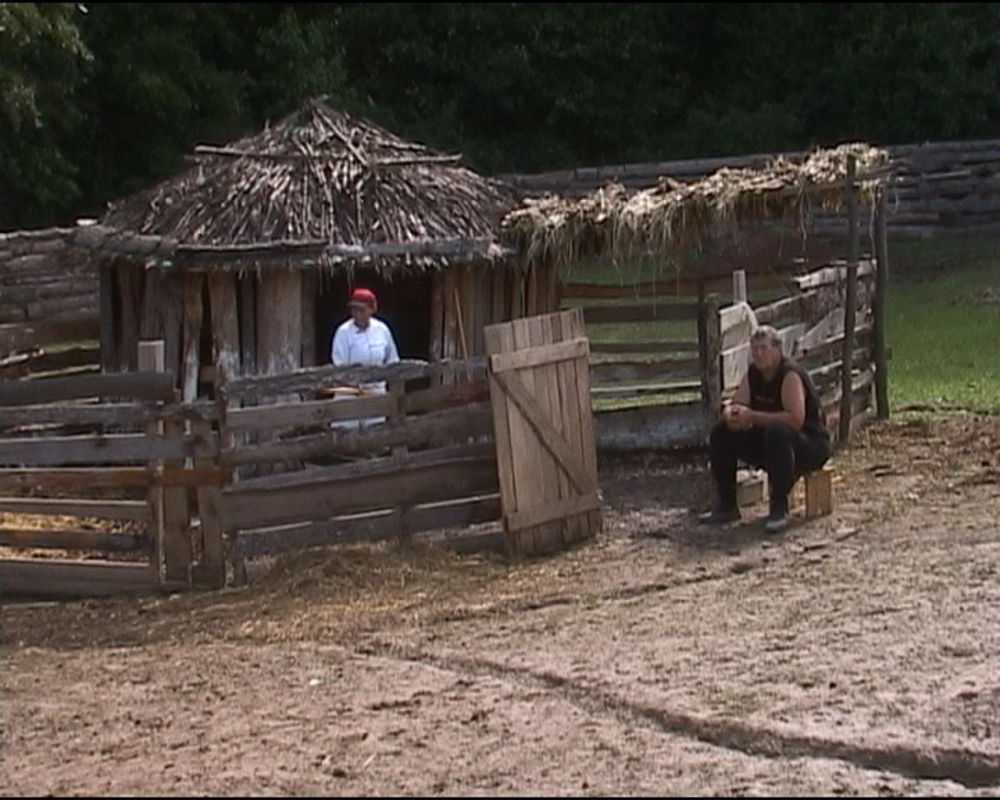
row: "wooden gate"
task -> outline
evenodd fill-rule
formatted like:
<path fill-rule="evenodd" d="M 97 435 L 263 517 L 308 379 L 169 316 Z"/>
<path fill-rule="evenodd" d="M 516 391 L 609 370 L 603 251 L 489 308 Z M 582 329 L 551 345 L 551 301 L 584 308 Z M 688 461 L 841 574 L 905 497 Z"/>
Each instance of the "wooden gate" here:
<path fill-rule="evenodd" d="M 489 360 L 489 380 L 501 499 L 508 553 L 524 555 L 552 552 L 596 533 L 601 525 L 596 456 L 590 398 L 589 347 L 580 308 L 563 312 L 531 317 L 485 327 L 485 342 Z"/>

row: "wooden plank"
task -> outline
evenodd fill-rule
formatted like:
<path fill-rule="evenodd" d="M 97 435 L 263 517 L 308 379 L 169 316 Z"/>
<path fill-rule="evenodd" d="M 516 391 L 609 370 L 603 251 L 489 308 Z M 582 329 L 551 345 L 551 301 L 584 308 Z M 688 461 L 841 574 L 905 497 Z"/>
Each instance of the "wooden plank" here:
<path fill-rule="evenodd" d="M 591 511 L 600 509 L 600 500 L 596 491 L 583 495 L 578 495 L 559 501 L 534 508 L 524 512 L 516 512 L 507 519 L 508 528 L 513 531 L 517 531 Z"/>
<path fill-rule="evenodd" d="M 800 295 L 785 298 L 757 308 L 754 311 L 758 325 L 773 324 L 782 317 L 795 314 L 801 314 L 807 303 L 819 295 L 815 289 Z"/>
<path fill-rule="evenodd" d="M 698 352 L 698 341 L 630 342 L 596 342 L 591 339 L 589 345 L 591 353 L 598 354 L 629 354 L 652 353 L 688 352 Z"/>
<path fill-rule="evenodd" d="M 580 413 L 575 381 L 574 361 L 560 361 L 549 367 L 552 377 L 552 392 L 550 398 L 550 411 L 558 431 L 569 444 L 579 462 L 583 463 L 579 431 L 579 419 Z M 564 545 L 586 538 L 589 528 L 589 519 L 576 516 L 562 520 L 561 529 Z M 580 337 L 567 336 L 563 324 L 564 314 L 550 313 L 543 318 L 549 342 L 568 342 Z M 561 500 L 575 496 L 567 475 L 558 470 L 559 485 L 558 498 Z M 582 355 L 578 358 L 582 361 L 588 357 Z"/>
<path fill-rule="evenodd" d="M 15 380 L 40 373 L 58 371 L 76 367 L 94 365 L 99 366 L 100 358 L 100 351 L 98 347 L 76 347 L 54 352 L 43 349 L 2 359 L 0 363 L 0 380 Z"/>
<path fill-rule="evenodd" d="M 465 444 L 420 451 L 399 456 L 387 456 L 351 462 L 328 467 L 311 467 L 303 470 L 247 479 L 231 486 L 224 491 L 227 498 L 236 498 L 245 493 L 291 487 L 302 487 L 313 484 L 325 484 L 362 477 L 400 472 L 406 469 L 413 470 L 427 466 L 488 459 L 494 457 L 493 443 Z"/>
<path fill-rule="evenodd" d="M 491 316 L 488 324 L 496 324 L 507 320 L 509 315 L 509 305 L 507 301 L 507 296 L 509 269 L 495 265 L 491 270 L 491 306 Z M 485 330 L 484 332 L 484 347 L 485 349 Z M 484 353 L 488 351 L 484 349 Z"/>
<path fill-rule="evenodd" d="M 0 593 L 7 596 L 72 597 L 110 595 L 128 592 L 146 591 L 155 587 L 147 565 L 118 562 L 42 559 L 1 559 L 0 564 Z"/>
<path fill-rule="evenodd" d="M 0 468 L 0 492 L 30 490 L 46 492 L 87 491 L 98 489 L 146 489 L 153 486 L 172 486 L 192 488 L 205 484 L 222 485 L 228 481 L 228 472 L 216 467 L 209 467 L 192 469 L 166 468 L 152 473 L 145 467 L 124 467 L 120 468 L 91 467 L 82 469 L 66 468 Z"/>
<path fill-rule="evenodd" d="M 855 180 L 857 171 L 855 157 L 849 155 L 847 161 L 846 189 L 847 201 L 847 211 L 849 224 L 848 259 L 846 279 L 846 295 L 844 307 L 844 339 L 842 349 L 842 369 L 841 374 L 842 394 L 839 425 L 839 443 L 846 443 L 849 438 L 851 417 L 850 408 L 851 399 L 852 365 L 854 346 L 857 286 L 858 253 L 859 249 L 858 234 L 858 209 L 857 186 Z"/>
<path fill-rule="evenodd" d="M 292 460 L 331 455 L 367 455 L 399 445 L 405 445 L 411 448 L 445 446 L 474 437 L 481 437 L 489 432 L 489 411 L 484 402 L 427 414 L 410 422 L 403 428 L 382 424 L 363 431 L 347 430 L 331 430 L 322 434 L 283 441 L 233 447 L 222 452 L 223 463 L 230 465 L 246 464 L 280 460 Z"/>
<path fill-rule="evenodd" d="M 28 381 L 0 382 L 0 406 L 28 405 L 75 399 L 105 397 L 155 401 L 170 401 L 174 400 L 173 377 L 170 373 L 146 373 L 137 372 L 122 374 L 84 375 L 63 378 L 57 377 Z"/>
<path fill-rule="evenodd" d="M 530 397 L 537 403 L 541 415 L 540 420 L 548 424 L 553 435 L 565 445 L 564 452 L 572 464 L 577 464 L 577 454 L 566 441 L 561 429 L 562 413 L 558 400 L 557 374 L 553 363 L 543 363 L 533 367 L 529 367 L 518 374 L 508 373 L 511 378 L 533 374 L 536 388 Z M 567 485 L 565 475 L 557 462 L 550 456 L 543 454 L 542 499 L 545 505 L 557 502 L 564 496 L 563 487 Z M 538 526 L 535 532 L 536 552 L 540 549 L 551 552 L 561 549 L 566 539 L 564 520 L 556 519 Z M 536 315 L 526 320 L 531 350 L 543 349 L 553 342 L 553 334 L 549 315 Z M 535 309 L 537 314 L 538 304 L 544 300 L 536 285 Z M 539 266 L 534 269 L 536 284 L 539 282 Z"/>
<path fill-rule="evenodd" d="M 435 364 L 413 359 L 404 359 L 397 363 L 383 366 L 367 366 L 355 365 L 344 367 L 329 365 L 297 370 L 286 374 L 245 376 L 230 382 L 229 387 L 230 397 L 237 397 L 253 392 L 259 397 L 276 396 L 297 392 L 311 392 L 339 385 L 398 380 L 411 380 L 430 377 L 438 370 L 444 375 L 485 376 L 486 361 L 482 358 L 475 358 L 465 361 L 445 360 Z"/>
<path fill-rule="evenodd" d="M 164 530 L 164 491 L 162 487 L 150 486 L 147 491 L 146 499 L 150 515 L 149 531 L 152 545 L 149 555 L 150 578 L 158 585 L 161 581 L 161 564 L 163 560 Z M 165 345 L 162 339 L 141 341 L 137 344 L 137 362 L 139 369 L 144 371 L 161 372 L 165 369 Z M 164 429 L 163 421 L 154 419 L 146 423 L 145 430 L 148 437 L 155 439 L 161 437 Z M 161 464 L 157 461 L 151 461 L 147 467 L 151 475 L 161 471 Z"/>
<path fill-rule="evenodd" d="M 541 405 L 533 396 L 538 387 L 530 387 L 517 376 L 501 372 L 497 377 L 498 384 L 513 401 L 522 413 L 524 419 L 536 433 L 540 441 L 567 474 L 577 490 L 582 493 L 591 490 L 591 481 L 577 461 L 575 454 L 561 434 L 556 431 Z"/>
<path fill-rule="evenodd" d="M 143 275 L 140 267 L 124 261 L 120 261 L 115 263 L 118 281 L 120 325 L 118 331 L 117 351 L 119 370 L 123 372 L 131 372 L 137 368 L 136 346 L 139 339 L 140 322 L 139 312 L 142 301 L 142 283 Z"/>
<path fill-rule="evenodd" d="M 491 373 L 488 378 L 491 413 L 495 447 L 495 455 L 501 500 L 501 514 L 505 517 L 516 509 L 516 488 L 514 480 L 513 452 L 507 399 L 498 383 L 495 375 Z M 484 331 L 484 340 L 487 354 L 495 354 L 508 350 L 511 337 L 508 323 L 498 323 L 487 327 Z M 516 552 L 511 537 L 505 534 L 505 545 L 509 553 Z"/>
<path fill-rule="evenodd" d="M 439 271 L 433 273 L 431 280 L 430 335 L 429 349 L 430 360 L 434 362 L 441 360 L 444 351 L 443 346 L 444 336 L 443 332 L 444 308 L 444 286 L 445 282 L 444 275 Z"/>
<path fill-rule="evenodd" d="M 0 528 L 0 546 L 25 549 L 52 549 L 113 552 L 131 552 L 145 550 L 148 546 L 148 536 L 132 533 L 112 533 L 88 530 L 45 530 Z"/>
<path fill-rule="evenodd" d="M 181 382 L 182 388 L 182 397 L 185 402 L 190 402 L 198 398 L 198 386 L 200 363 L 200 348 L 203 311 L 203 288 L 205 278 L 204 274 L 187 272 L 184 277 L 183 292 L 183 346 Z"/>
<path fill-rule="evenodd" d="M 224 535 L 222 522 L 223 502 L 221 490 L 218 486 L 204 485 L 196 487 L 196 495 L 200 525 L 200 533 L 202 541 L 201 559 L 192 578 L 212 588 L 220 588 L 225 585 L 225 564 Z M 192 424 L 192 431 L 204 437 L 211 436 L 210 422 L 197 422 Z M 212 467 L 211 460 L 203 458 L 195 458 L 194 463 L 196 468 Z"/>
<path fill-rule="evenodd" d="M 102 370 L 106 372 L 115 371 L 117 363 L 116 346 L 120 321 L 115 313 L 113 268 L 109 262 L 105 261 L 99 266 L 99 334 Z"/>
<path fill-rule="evenodd" d="M 44 514 L 94 517 L 121 520 L 134 520 L 148 522 L 151 518 L 150 509 L 145 501 L 21 498 L 0 497 L 0 512 L 27 514 Z"/>
<path fill-rule="evenodd" d="M 442 357 L 447 358 L 458 358 L 459 351 L 457 321 L 457 311 L 455 307 L 455 303 L 457 284 L 457 267 L 453 266 L 445 269 L 442 276 L 443 280 L 443 291 L 442 350 Z"/>
<path fill-rule="evenodd" d="M 301 352 L 299 363 L 303 366 L 313 366 L 317 364 L 317 354 L 316 307 L 319 294 L 319 277 L 316 272 L 304 269 L 301 273 L 301 286 L 302 294 L 300 303 L 301 313 Z M 321 363 L 325 363 L 328 358 L 323 358 Z"/>
<path fill-rule="evenodd" d="M 551 459 L 540 449 L 538 437 L 522 409 L 517 406 L 504 379 L 511 377 L 500 373 L 497 377 L 499 388 L 505 392 L 511 429 L 511 442 L 518 510 L 527 510 L 541 504 L 543 490 L 541 478 L 545 463 Z M 514 552 L 523 555 L 536 553 L 536 529 L 512 531 L 505 526 L 505 530 L 511 538 L 511 546 Z M 506 350 L 516 350 L 530 345 L 527 321 L 522 316 L 510 322 Z M 526 275 L 521 282 L 523 288 L 527 280 Z"/>
<path fill-rule="evenodd" d="M 569 283 L 564 286 L 563 299 L 583 299 L 614 298 L 626 299 L 646 297 L 656 297 L 697 296 L 701 279 L 684 279 L 676 280 L 665 276 L 662 280 L 642 283 L 613 285 L 586 283 Z M 754 289 L 768 289 L 786 286 L 786 278 L 780 275 L 768 273 L 751 275 L 751 281 Z M 730 276 L 706 279 L 706 292 L 721 293 L 729 291 L 732 285 Z"/>
<path fill-rule="evenodd" d="M 182 458 L 192 456 L 204 446 L 210 450 L 218 447 L 216 439 L 201 444 L 193 438 L 180 436 L 152 439 L 140 434 L 116 434 L 101 436 L 69 437 L 49 437 L 37 439 L 0 439 L 0 464 L 34 466 L 54 466 L 80 464 L 115 464 L 146 461 L 163 458 Z"/>
<path fill-rule="evenodd" d="M 589 356 L 589 346 L 587 338 L 581 337 L 568 341 L 536 346 L 506 353 L 500 353 L 489 357 L 490 370 L 496 373 L 548 364 L 555 362 Z"/>
<path fill-rule="evenodd" d="M 150 421 L 168 419 L 215 419 L 217 414 L 214 404 L 202 403 L 163 406 L 142 403 L 62 404 L 26 405 L 6 407 L 0 417 L 0 430 L 7 428 L 50 426 L 113 426 L 119 429 L 143 425 Z"/>
<path fill-rule="evenodd" d="M 223 520 L 226 531 L 267 527 L 309 520 L 317 520 L 393 507 L 435 502 L 462 497 L 494 493 L 497 486 L 496 465 L 488 458 L 478 458 L 427 465 L 417 471 L 403 470 L 324 482 L 309 481 L 300 486 L 286 486 L 276 489 L 234 493 L 226 492 L 223 496 Z"/>
<path fill-rule="evenodd" d="M 77 319 L 62 321 L 54 321 L 0 324 L 0 355 L 32 347 L 67 342 L 103 340 L 104 334 L 95 315 L 88 314 Z"/>
<path fill-rule="evenodd" d="M 252 375 L 256 373 L 256 279 L 253 273 L 248 273 L 237 277 L 239 304 L 240 349 L 241 363 L 241 374 Z"/>
<path fill-rule="evenodd" d="M 591 324 L 656 321 L 663 320 L 696 320 L 698 310 L 697 303 L 684 303 L 666 303 L 620 306 L 591 306 L 583 309 L 585 324 Z"/>
<path fill-rule="evenodd" d="M 295 269 L 263 271 L 258 285 L 257 300 L 257 363 L 259 372 L 271 375 L 287 373 L 300 367 L 299 357 L 301 350 L 301 330 L 299 319 L 302 296 L 300 271 Z"/>
<path fill-rule="evenodd" d="M 210 303 L 210 313 L 212 328 L 213 355 L 218 380 L 226 384 L 240 374 L 240 352 L 239 329 L 235 276 L 230 273 L 218 272 L 207 275 Z"/>
<path fill-rule="evenodd" d="M 403 406 L 406 413 L 424 413 L 489 400 L 489 388 L 487 380 L 461 381 L 453 386 L 436 387 L 408 392 L 403 396 Z"/>
<path fill-rule="evenodd" d="M 395 407 L 394 399 L 388 395 L 375 395 L 345 400 L 329 400 L 270 404 L 228 411 L 225 422 L 230 430 L 237 431 L 252 429 L 268 429 L 322 425 L 334 421 L 391 415 Z"/>
<path fill-rule="evenodd" d="M 592 386 L 590 392 L 593 397 L 616 396 L 635 394 L 672 394 L 691 393 L 700 391 L 702 385 L 700 381 L 682 381 L 684 382 L 656 383 L 637 385 Z"/>
<path fill-rule="evenodd" d="M 732 294 L 732 303 L 735 304 L 748 302 L 746 274 L 745 270 L 734 270 L 732 277 L 733 281 Z"/>
<path fill-rule="evenodd" d="M 591 383 L 596 384 L 603 384 L 617 382 L 680 378 L 699 377 L 700 359 L 664 359 L 666 360 L 635 362 L 620 362 L 595 364 L 590 367 Z"/>
<path fill-rule="evenodd" d="M 721 408 L 722 392 L 722 332 L 718 296 L 710 293 L 700 305 L 699 330 L 701 373 L 701 385 L 705 434 L 714 425 Z"/>
<path fill-rule="evenodd" d="M 416 506 L 407 509 L 400 515 L 390 511 L 351 517 L 342 517 L 278 529 L 240 532 L 235 541 L 235 552 L 242 557 L 276 554 L 304 548 L 392 538 L 399 535 L 461 527 L 493 521 L 500 518 L 499 494 L 490 495 Z"/>
<path fill-rule="evenodd" d="M 876 252 L 877 256 L 876 266 L 875 295 L 873 305 L 874 349 L 874 359 L 876 372 L 875 387 L 877 413 L 878 419 L 889 419 L 888 382 L 887 330 L 886 319 L 888 300 L 889 267 L 887 234 L 887 220 L 888 216 L 887 197 L 887 190 L 881 189 L 878 196 L 875 221 Z"/>
<path fill-rule="evenodd" d="M 846 278 L 846 263 L 834 266 L 824 267 L 807 274 L 790 278 L 800 291 L 804 291 L 817 288 L 835 283 L 843 282 Z M 858 263 L 858 277 L 865 277 L 874 274 L 876 270 L 874 262 L 868 258 Z"/>

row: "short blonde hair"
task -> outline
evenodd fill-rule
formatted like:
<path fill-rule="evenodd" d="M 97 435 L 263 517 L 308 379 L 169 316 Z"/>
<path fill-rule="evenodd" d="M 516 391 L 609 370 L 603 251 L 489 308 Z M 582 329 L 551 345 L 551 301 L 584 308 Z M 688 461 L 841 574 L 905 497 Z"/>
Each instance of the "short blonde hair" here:
<path fill-rule="evenodd" d="M 764 340 L 777 347 L 779 351 L 783 350 L 783 341 L 777 330 L 773 326 L 767 325 L 762 325 L 757 328 L 750 337 L 751 344 Z"/>

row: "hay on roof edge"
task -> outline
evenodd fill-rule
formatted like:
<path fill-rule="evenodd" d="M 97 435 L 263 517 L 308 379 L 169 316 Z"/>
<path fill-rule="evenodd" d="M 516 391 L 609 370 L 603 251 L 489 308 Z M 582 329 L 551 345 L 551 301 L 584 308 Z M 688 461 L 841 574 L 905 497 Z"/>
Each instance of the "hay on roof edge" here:
<path fill-rule="evenodd" d="M 801 214 L 809 203 L 816 203 L 825 210 L 839 210 L 844 204 L 848 156 L 855 156 L 858 175 L 864 176 L 884 167 L 890 159 L 887 151 L 862 143 L 849 143 L 830 149 L 818 150 L 799 163 L 779 155 L 761 169 L 722 169 L 697 182 L 685 184 L 666 176 L 655 187 L 630 194 L 619 184 L 610 184 L 574 201 L 553 195 L 528 199 L 504 218 L 503 225 L 508 242 L 522 250 L 528 263 L 550 261 L 565 265 L 587 254 L 604 254 L 619 258 L 643 254 L 659 254 L 676 263 L 683 252 L 701 243 L 712 231 L 747 223 L 782 219 Z M 881 178 L 868 178 L 858 182 L 861 196 L 871 201 Z"/>

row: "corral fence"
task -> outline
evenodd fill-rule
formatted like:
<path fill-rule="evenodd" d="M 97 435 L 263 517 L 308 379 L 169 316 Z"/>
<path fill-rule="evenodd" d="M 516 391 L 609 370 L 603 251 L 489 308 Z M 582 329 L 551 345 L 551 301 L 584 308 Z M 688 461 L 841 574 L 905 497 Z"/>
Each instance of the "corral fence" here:
<path fill-rule="evenodd" d="M 873 414 L 872 390 L 876 380 L 877 263 L 867 257 L 858 263 L 852 292 L 848 263 L 836 261 L 802 275 L 747 274 L 739 269 L 728 278 L 697 282 L 648 282 L 624 286 L 570 283 L 563 287 L 564 305 L 586 304 L 583 309 L 591 344 L 591 379 L 597 444 L 603 451 L 631 451 L 704 445 L 708 430 L 722 401 L 733 395 L 749 364 L 749 337 L 757 325 L 775 325 L 782 337 L 784 352 L 802 363 L 816 383 L 833 438 L 839 438 L 841 413 L 849 414 L 853 428 Z M 851 406 L 843 404 L 845 371 L 843 355 L 849 293 L 853 295 L 854 317 L 849 366 Z M 667 339 L 662 331 L 677 332 Z"/>
<path fill-rule="evenodd" d="M 172 372 L 165 371 L 163 341 L 140 342 L 139 372 L 0 382 L 0 590 L 5 594 L 94 595 L 157 587 L 218 586 L 245 580 L 247 560 L 314 546 L 435 535 L 459 550 L 499 549 L 516 556 L 551 552 L 600 530 L 596 458 L 589 424 L 587 348 L 580 312 L 564 312 L 489 326 L 490 357 L 458 361 L 406 361 L 383 367 L 316 367 L 283 374 L 236 376 L 216 381 L 213 398 L 179 403 Z M 385 383 L 386 393 L 357 395 L 354 387 Z"/>

